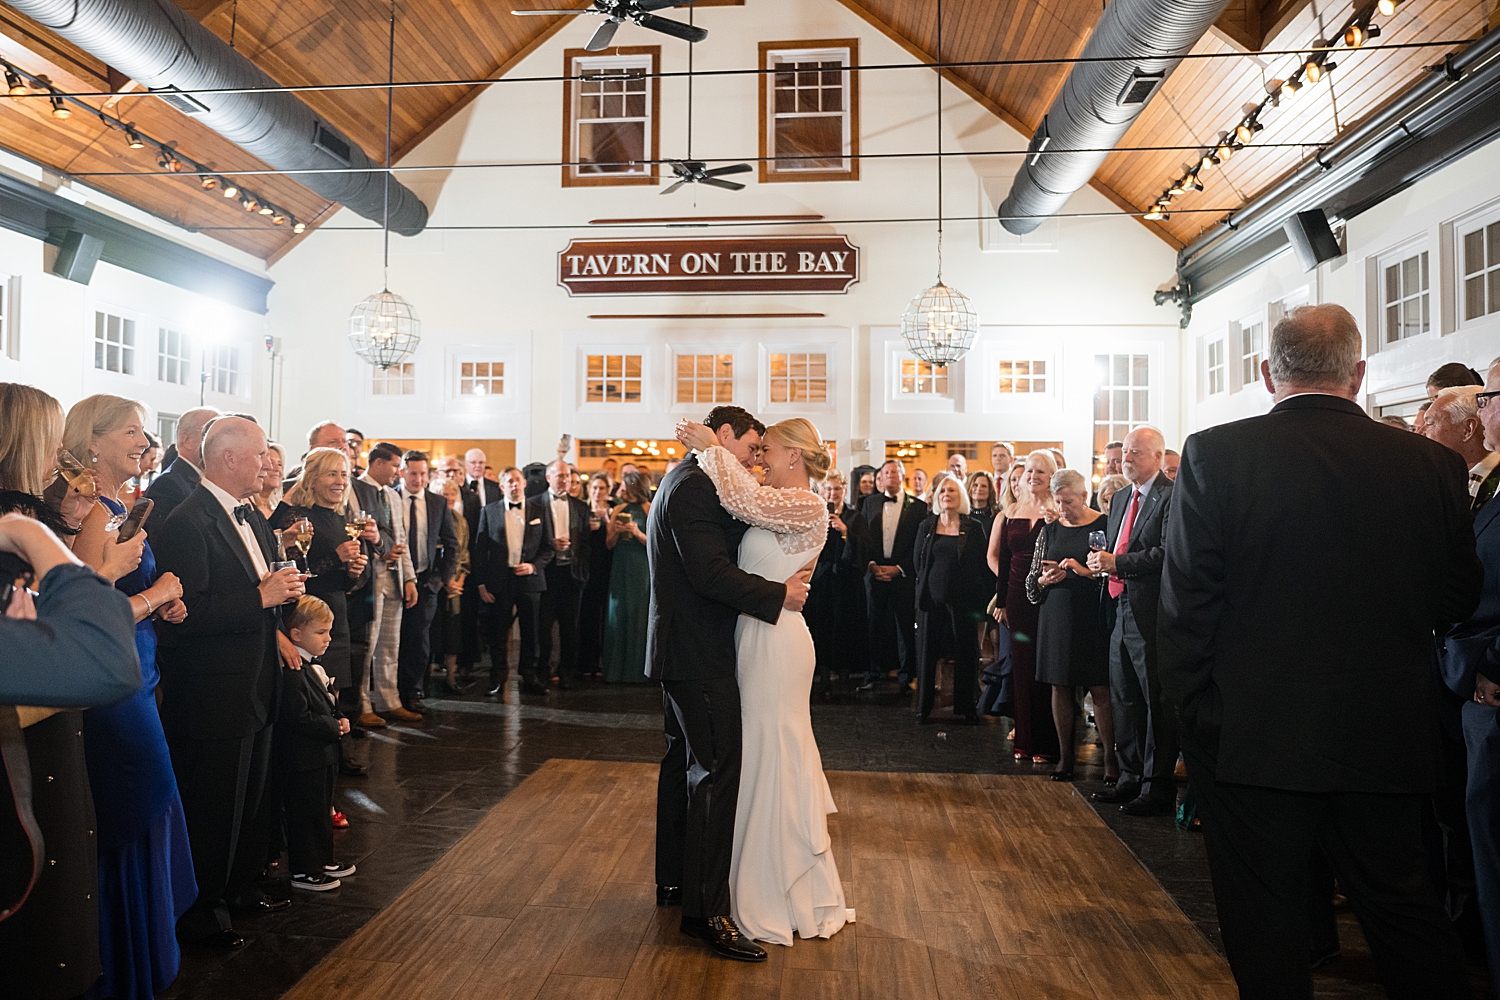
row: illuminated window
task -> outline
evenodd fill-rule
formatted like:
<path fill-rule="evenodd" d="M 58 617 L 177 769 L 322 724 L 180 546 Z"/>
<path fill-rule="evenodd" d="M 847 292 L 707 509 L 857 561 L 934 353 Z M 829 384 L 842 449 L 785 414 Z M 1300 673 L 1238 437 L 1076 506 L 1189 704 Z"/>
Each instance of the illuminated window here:
<path fill-rule="evenodd" d="M 1097 385 L 1095 401 L 1093 453 L 1102 456 L 1109 441 L 1122 441 L 1132 427 L 1149 421 L 1150 373 L 1149 355 L 1096 355 Z"/>
<path fill-rule="evenodd" d="M 404 362 L 385 369 L 373 368 L 371 388 L 372 395 L 396 396 L 401 395 L 415 395 L 415 362 Z"/>
<path fill-rule="evenodd" d="M 239 395 L 240 352 L 238 347 L 221 346 L 212 349 L 210 353 L 210 386 L 212 391 L 229 395 Z"/>
<path fill-rule="evenodd" d="M 131 375 L 135 372 L 134 362 L 136 325 L 134 320 L 102 311 L 96 311 L 94 329 L 94 365 L 96 369 Z"/>
<path fill-rule="evenodd" d="M 567 53 L 568 76 L 577 77 L 565 83 L 566 104 L 564 185 L 650 183 L 657 175 L 657 153 L 656 120 L 659 107 L 655 80 L 659 58 L 659 47 L 617 48 L 611 56 L 591 56 L 574 49 Z"/>
<path fill-rule="evenodd" d="M 502 395 L 504 391 L 504 363 L 499 361 L 478 361 L 460 363 L 459 396 L 479 396 Z"/>
<path fill-rule="evenodd" d="M 770 403 L 827 403 L 827 353 L 774 353 L 769 356 L 770 368 Z"/>
<path fill-rule="evenodd" d="M 858 97 L 857 74 L 850 69 L 857 63 L 857 42 L 851 39 L 830 42 L 819 48 L 783 48 L 781 43 L 760 44 L 764 84 L 761 121 L 762 180 L 857 180 L 858 126 Z"/>
<path fill-rule="evenodd" d="M 642 354 L 625 355 L 587 355 L 585 401 L 593 403 L 639 403 L 642 399 Z"/>
<path fill-rule="evenodd" d="M 904 395 L 947 395 L 949 381 L 947 365 L 940 365 L 913 358 L 903 358 L 901 362 L 900 392 Z"/>
<path fill-rule="evenodd" d="M 158 350 L 158 380 L 184 386 L 188 380 L 190 350 L 187 337 L 175 331 L 159 327 Z"/>
<path fill-rule="evenodd" d="M 676 360 L 676 403 L 730 403 L 732 399 L 733 357 L 727 354 L 680 354 Z"/>
<path fill-rule="evenodd" d="M 1043 360 L 1025 360 L 1003 359 L 998 362 L 998 392 L 1002 394 L 1016 394 L 1045 393 L 1047 389 L 1047 362 Z"/>
<path fill-rule="evenodd" d="M 1263 346 L 1263 323 L 1258 320 L 1252 322 L 1242 322 L 1239 327 L 1239 333 L 1241 357 L 1241 385 L 1251 385 L 1259 380 Z"/>
<path fill-rule="evenodd" d="M 1382 302 L 1384 311 L 1385 343 L 1394 343 L 1429 331 L 1431 327 L 1429 284 L 1429 256 L 1427 250 L 1382 263 Z M 1497 287 L 1500 287 L 1500 270 L 1496 270 Z M 1470 236 L 1481 236 L 1482 232 L 1477 231 Z M 1500 232 L 1500 224 L 1492 228 Z"/>

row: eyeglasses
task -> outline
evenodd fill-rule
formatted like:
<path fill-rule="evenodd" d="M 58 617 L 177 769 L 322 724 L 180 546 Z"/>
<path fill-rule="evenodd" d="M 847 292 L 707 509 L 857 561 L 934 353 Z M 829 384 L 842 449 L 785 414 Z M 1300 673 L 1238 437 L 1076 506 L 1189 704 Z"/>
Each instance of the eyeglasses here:
<path fill-rule="evenodd" d="M 1500 396 L 1500 390 L 1484 392 L 1476 394 L 1476 408 L 1483 409 L 1492 397 Z"/>

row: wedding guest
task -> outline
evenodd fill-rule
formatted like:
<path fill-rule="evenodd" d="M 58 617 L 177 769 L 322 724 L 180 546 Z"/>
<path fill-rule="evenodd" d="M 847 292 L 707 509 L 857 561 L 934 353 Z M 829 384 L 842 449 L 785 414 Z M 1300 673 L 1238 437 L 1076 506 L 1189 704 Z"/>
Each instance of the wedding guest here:
<path fill-rule="evenodd" d="M 346 594 L 370 582 L 370 559 L 360 540 L 350 537 L 346 529 L 350 513 L 349 458 L 340 447 L 316 447 L 306 455 L 296 483 L 285 495 L 269 523 L 272 528 L 286 533 L 305 520 L 313 529 L 311 543 L 303 558 L 310 577 L 306 582 L 306 593 L 319 598 L 331 608 L 334 618 L 330 644 L 321 660 L 337 691 L 352 684 L 349 608 Z"/>
<path fill-rule="evenodd" d="M 925 470 L 918 468 L 913 472 L 911 493 L 915 496 L 923 497 L 927 494 L 928 482 L 928 475 Z"/>
<path fill-rule="evenodd" d="M 152 483 L 145 493 L 155 505 L 145 527 L 158 528 L 165 522 L 172 512 L 198 485 L 201 479 L 202 445 L 205 429 L 210 422 L 221 415 L 219 410 L 209 407 L 201 407 L 182 413 L 176 425 L 176 457 Z"/>
<path fill-rule="evenodd" d="M 245 941 L 231 926 L 228 905 L 263 912 L 281 908 L 254 886 L 266 856 L 259 806 L 269 758 L 271 719 L 279 670 L 276 632 L 280 606 L 303 595 L 303 584 L 295 568 L 270 573 L 270 531 L 246 500 L 259 491 L 267 447 L 263 430 L 247 419 L 228 417 L 216 421 L 203 440 L 203 480 L 153 536 L 159 572 L 173 572 L 181 582 L 188 616 L 179 624 L 164 623 L 158 627 L 162 719 L 186 817 L 198 889 L 197 900 L 178 922 L 178 937 L 233 950 Z"/>
<path fill-rule="evenodd" d="M 1028 598 L 1039 607 L 1036 647 L 1036 677 L 1038 685 L 1050 685 L 1053 722 L 1060 741 L 1061 754 L 1052 781 L 1072 781 L 1076 757 L 1074 735 L 1076 712 L 1075 688 L 1087 687 L 1093 699 L 1095 720 L 1105 751 L 1105 780 L 1108 785 L 1118 780 L 1109 684 L 1108 638 L 1098 576 L 1085 565 L 1090 552 L 1090 533 L 1104 528 L 1104 515 L 1088 506 L 1088 489 L 1082 473 L 1065 468 L 1053 475 L 1050 486 L 1060 518 L 1045 525 L 1037 537 L 1032 566 L 1026 581 Z"/>
<path fill-rule="evenodd" d="M 364 435 L 360 430 L 352 427 L 345 429 L 345 439 L 347 451 L 351 461 L 352 478 L 357 479 L 366 470 L 363 458 Z"/>
<path fill-rule="evenodd" d="M 340 690 L 341 711 L 357 718 L 366 711 L 370 678 L 372 632 L 376 622 L 376 589 L 383 589 L 379 577 L 386 568 L 391 549 L 395 547 L 390 498 L 382 487 L 367 477 L 364 465 L 356 473 L 352 457 L 348 504 L 364 515 L 365 529 L 358 539 L 368 544 L 362 548 L 370 560 L 371 568 L 362 585 L 347 592 L 350 635 L 350 684 Z M 356 432 L 345 432 L 347 440 Z"/>
<path fill-rule="evenodd" d="M 448 581 L 445 592 L 440 596 L 431 631 L 432 657 L 443 667 L 443 678 L 439 683 L 447 695 L 460 695 L 465 692 L 458 679 L 458 659 L 462 649 L 461 618 L 461 595 L 471 567 L 469 547 L 469 527 L 463 512 L 463 489 L 457 476 L 441 479 L 441 493 L 448 504 L 453 523 L 457 547 L 457 558 L 454 577 Z"/>
<path fill-rule="evenodd" d="M 1432 400 L 1430 399 L 1420 405 L 1413 419 L 1411 430 L 1420 435 L 1425 433 L 1425 420 L 1426 414 L 1432 404 Z"/>
<path fill-rule="evenodd" d="M 645 525 L 651 502 L 649 477 L 626 464 L 628 471 L 622 471 L 621 502 L 608 523 L 606 543 L 614 552 L 606 617 L 603 680 L 613 683 L 640 683 L 645 682 L 647 618 L 650 584 L 647 562 Z"/>
<path fill-rule="evenodd" d="M 285 473 L 285 451 L 279 444 L 269 442 L 267 460 L 271 473 L 264 478 L 259 492 L 252 498 L 252 502 L 261 515 L 269 522 L 283 495 L 282 480 Z"/>
<path fill-rule="evenodd" d="M 611 483 L 602 471 L 589 479 L 587 487 L 589 538 L 589 575 L 580 600 L 578 670 L 583 676 L 597 678 L 602 675 L 602 659 L 613 551 L 607 543 L 609 524 L 613 514 L 609 498 Z"/>
<path fill-rule="evenodd" d="M 0 776 L 0 832 L 7 848 L 0 851 L 5 893 L 0 906 L 14 906 L 34 874 L 36 879 L 19 911 L 0 923 L 0 965 L 7 988 L 27 997 L 71 998 L 85 991 L 100 975 L 99 849 L 80 712 L 76 707 L 59 710 L 9 706 L 102 705 L 134 700 L 142 681 L 133 635 L 133 607 L 64 547 L 53 530 L 72 540 L 95 506 L 92 498 L 70 488 L 57 511 L 41 499 L 44 487 L 53 481 L 64 425 L 62 408 L 52 396 L 30 386 L 0 382 L 0 548 L 0 552 L 18 556 L 30 565 L 38 594 L 33 606 L 24 588 L 14 594 L 0 618 L 0 702 L 13 727 L 5 737 L 23 744 L 33 777 L 27 786 L 15 788 Z M 112 547 L 127 557 L 112 576 L 128 573 L 143 551 L 143 540 Z M 34 820 L 42 841 L 33 847 L 22 819 Z M 45 848 L 45 859 L 31 855 Z M 58 699 L 76 693 L 87 697 Z"/>
<path fill-rule="evenodd" d="M 1379 417 L 1380 422 L 1404 431 L 1410 431 L 1411 427 L 1404 418 L 1398 415 L 1389 414 Z"/>
<path fill-rule="evenodd" d="M 1175 482 L 1181 459 L 1180 453 L 1170 449 L 1165 449 L 1161 469 L 1163 475 L 1168 479 Z"/>
<path fill-rule="evenodd" d="M 873 691 L 877 678 L 897 670 L 899 685 L 905 690 L 918 669 L 915 636 L 915 578 L 914 547 L 918 528 L 929 512 L 926 504 L 904 492 L 905 467 L 901 460 L 891 459 L 878 469 L 877 484 L 880 492 L 866 498 L 860 512 L 868 528 L 865 581 L 870 660 L 862 683 L 856 691 Z"/>
<path fill-rule="evenodd" d="M 1087 564 L 1091 570 L 1110 574 L 1105 590 L 1107 600 L 1114 602 L 1115 612 L 1109 648 L 1111 691 L 1120 774 L 1116 789 L 1092 794 L 1096 800 L 1120 804 L 1124 813 L 1139 816 L 1171 813 L 1176 807 L 1175 765 L 1179 750 L 1174 712 L 1164 699 L 1157 661 L 1157 619 L 1165 533 L 1171 507 L 1173 482 L 1164 472 L 1165 441 L 1155 428 L 1139 427 L 1125 436 L 1122 470 L 1131 485 L 1114 496 L 1123 502 L 1118 509 L 1112 503 L 1106 530 L 1106 549 L 1089 553 Z"/>
<path fill-rule="evenodd" d="M 139 567 L 116 580 L 116 588 L 129 596 L 136 621 L 136 644 L 143 684 L 137 695 L 109 707 L 93 709 L 83 715 L 83 736 L 97 820 L 99 937 L 104 979 L 100 995 L 148 1000 L 175 980 L 181 959 L 173 928 L 197 897 L 184 814 L 155 697 L 158 680 L 154 616 L 175 625 L 187 617 L 180 583 L 172 572 L 156 573 L 156 561 L 149 544 L 143 544 Z M 95 394 L 70 409 L 62 444 L 91 470 L 99 487 L 99 506 L 88 516 L 74 545 L 74 554 L 98 571 L 109 572 L 108 549 L 116 545 L 106 525 L 126 515 L 130 486 L 147 445 L 142 405 L 116 396 Z"/>
<path fill-rule="evenodd" d="M 1096 509 L 1107 515 L 1110 513 L 1110 503 L 1113 496 L 1120 490 L 1130 486 L 1129 481 L 1124 475 L 1110 475 L 1102 479 L 1095 494 L 1098 499 L 1099 504 Z"/>
<path fill-rule="evenodd" d="M 966 456 L 960 453 L 953 453 L 948 456 L 946 468 L 949 473 L 961 482 L 969 476 Z"/>
<path fill-rule="evenodd" d="M 991 464 L 991 474 L 997 485 L 1006 482 L 1007 476 L 1014 462 L 1015 448 L 1010 442 L 997 441 L 992 445 L 990 458 Z"/>
<path fill-rule="evenodd" d="M 408 712 L 423 714 L 425 710 L 423 699 L 430 662 L 429 632 L 439 598 L 455 575 L 458 549 L 448 505 L 441 496 L 428 491 L 429 465 L 426 453 L 410 449 L 403 454 L 402 485 L 399 502 L 418 599 L 403 611 L 398 656 L 398 690 L 402 705 Z"/>
<path fill-rule="evenodd" d="M 1181 724 L 1189 778 L 1202 825 L 1226 956 L 1243 1000 L 1312 996 L 1308 908 L 1311 861 L 1322 850 L 1367 933 L 1374 971 L 1390 997 L 1472 997 L 1463 950 L 1432 884 L 1422 840 L 1438 769 L 1437 710 L 1433 677 L 1434 629 L 1469 616 L 1483 596 L 1484 569 L 1476 558 L 1464 464 L 1453 452 L 1371 421 L 1361 407 L 1365 338 L 1347 309 L 1329 304 L 1296 308 L 1273 327 L 1260 372 L 1274 403 L 1270 413 L 1213 427 L 1189 437 L 1166 525 L 1158 634 L 1162 678 Z"/>
<path fill-rule="evenodd" d="M 1475 512 L 1496 494 L 1496 488 L 1500 481 L 1500 452 L 1490 450 L 1486 444 L 1486 434 L 1478 406 L 1478 395 L 1483 387 L 1464 386 L 1444 389 L 1437 394 L 1427 414 L 1423 435 L 1445 446 L 1460 455 L 1468 469 L 1468 489 Z"/>
<path fill-rule="evenodd" d="M 1067 463 L 1063 452 L 1058 448 L 1053 447 L 1045 449 L 1053 458 L 1056 464 L 1059 469 L 1067 467 Z"/>
<path fill-rule="evenodd" d="M 356 724 L 363 729 L 384 727 L 388 716 L 407 722 L 418 721 L 420 717 L 402 706 L 398 687 L 399 657 L 403 611 L 417 603 L 416 577 L 407 543 L 405 519 L 396 513 L 402 503 L 394 486 L 398 481 L 402 455 L 389 444 L 379 443 L 369 449 L 366 470 L 358 482 L 373 494 L 374 502 L 364 509 L 374 518 L 381 551 L 372 559 L 369 616 L 363 662 L 355 664 L 351 648 L 351 671 L 359 674 L 355 697 Z"/>
<path fill-rule="evenodd" d="M 275 725 L 275 755 L 285 813 L 286 837 L 292 888 L 322 892 L 339 888 L 342 878 L 355 873 L 355 866 L 335 861 L 333 847 L 334 788 L 340 760 L 340 739 L 350 731 L 349 721 L 339 713 L 332 680 L 319 660 L 331 641 L 336 618 L 332 608 L 315 596 L 305 595 L 284 613 L 283 626 L 300 659 L 299 668 L 282 670 L 280 712 Z"/>
<path fill-rule="evenodd" d="M 1050 450 L 1031 451 L 1022 466 L 1026 493 L 995 524 L 989 537 L 988 563 L 997 580 L 995 619 L 1009 631 L 1012 662 L 1014 721 L 1013 755 L 1015 759 L 1043 763 L 1056 760 L 1059 754 L 1058 736 L 1051 717 L 1050 687 L 1036 682 L 1036 643 L 1039 612 L 1027 597 L 1026 580 L 1031 568 L 1038 535 L 1055 507 L 1050 484 L 1057 468 Z"/>
<path fill-rule="evenodd" d="M 488 472 L 487 457 L 483 449 L 471 448 L 464 454 L 465 483 L 464 514 L 470 530 L 469 547 L 472 562 L 481 512 L 487 506 L 502 499 L 503 495 L 500 485 Z M 459 662 L 461 670 L 466 673 L 472 671 L 483 655 L 485 629 L 481 628 L 480 618 L 488 615 L 478 593 L 479 575 L 472 571 L 465 582 L 465 588 L 461 598 L 461 629 L 463 644 Z"/>
<path fill-rule="evenodd" d="M 821 493 L 830 510 L 827 539 L 814 568 L 803 613 L 813 640 L 816 656 L 814 686 L 826 694 L 831 693 L 835 677 L 846 683 L 857 673 L 863 671 L 868 660 L 863 578 L 865 567 L 863 559 L 867 543 L 865 525 L 856 508 L 846 503 L 846 480 L 839 470 L 830 468 L 821 486 Z"/>
<path fill-rule="evenodd" d="M 865 465 L 854 466 L 850 476 L 850 482 L 853 486 L 850 502 L 858 510 L 863 504 L 864 500 L 876 491 L 875 482 L 877 470 L 873 466 Z"/>
<path fill-rule="evenodd" d="M 1450 362 L 1439 367 L 1427 378 L 1425 386 L 1427 398 L 1430 402 L 1444 389 L 1470 386 L 1483 387 L 1486 381 L 1477 371 L 1460 362 Z"/>
<path fill-rule="evenodd" d="M 570 495 L 572 471 L 565 461 L 557 459 L 547 467 L 548 490 L 543 496 L 550 525 L 554 557 L 545 567 L 546 588 L 540 596 L 538 624 L 538 648 L 541 677 L 554 676 L 560 688 L 568 690 L 578 678 L 578 631 L 582 594 L 588 583 L 590 566 L 589 547 L 588 505 Z M 558 636 L 558 660 L 555 674 L 550 673 L 554 625 Z"/>
<path fill-rule="evenodd" d="M 1025 462 L 1013 463 L 1005 477 L 1005 489 L 1001 492 L 1000 503 L 1000 509 L 1002 514 L 1022 499 L 1027 493 L 1026 487 L 1022 483 L 1022 479 L 1025 473 Z"/>
<path fill-rule="evenodd" d="M 937 472 L 928 481 L 926 490 L 918 496 L 932 509 L 934 505 L 933 499 L 936 494 L 938 486 L 946 479 L 954 478 L 948 470 L 944 469 Z"/>
<path fill-rule="evenodd" d="M 1103 465 L 1100 475 L 1100 487 L 1106 478 L 1121 475 L 1123 455 L 1123 441 L 1110 441 L 1105 446 L 1103 453 Z M 1089 506 L 1096 510 L 1105 511 L 1100 498 L 1098 487 L 1089 499 Z"/>
<path fill-rule="evenodd" d="M 479 502 L 479 510 L 502 499 L 502 490 L 500 484 L 494 477 L 487 475 L 487 455 L 482 449 L 472 448 L 465 453 L 464 462 L 466 477 L 465 488 L 474 493 Z M 477 510 L 476 515 L 471 521 L 471 527 L 477 528 Z"/>
<path fill-rule="evenodd" d="M 502 696 L 508 673 L 508 640 L 513 620 L 520 620 L 520 644 L 517 667 L 523 693 L 543 696 L 548 690 L 538 671 L 537 627 L 541 592 L 546 588 L 545 566 L 555 557 L 545 497 L 525 497 L 525 480 L 519 468 L 509 467 L 500 474 L 504 498 L 483 508 L 472 556 L 473 574 L 480 577 L 479 596 L 490 608 L 490 697 Z"/>
<path fill-rule="evenodd" d="M 985 530 L 987 537 L 996 516 L 1000 513 L 999 496 L 996 491 L 994 478 L 988 473 L 981 470 L 977 470 L 969 474 L 965 486 L 965 490 L 969 500 L 970 516 L 981 523 Z"/>
<path fill-rule="evenodd" d="M 140 473 L 133 482 L 131 502 L 142 497 L 159 470 L 162 453 L 162 448 L 159 439 L 148 431 L 144 431 L 147 447 L 140 460 Z"/>
<path fill-rule="evenodd" d="M 924 519 L 917 532 L 914 548 L 916 575 L 916 638 L 918 650 L 917 723 L 926 723 L 935 703 L 937 660 L 950 659 L 953 663 L 953 714 L 973 725 L 979 722 L 976 710 L 979 653 L 977 624 L 981 621 L 989 595 L 985 565 L 986 537 L 982 524 L 967 514 L 970 504 L 958 477 L 946 474 L 933 490 L 933 514 Z"/>

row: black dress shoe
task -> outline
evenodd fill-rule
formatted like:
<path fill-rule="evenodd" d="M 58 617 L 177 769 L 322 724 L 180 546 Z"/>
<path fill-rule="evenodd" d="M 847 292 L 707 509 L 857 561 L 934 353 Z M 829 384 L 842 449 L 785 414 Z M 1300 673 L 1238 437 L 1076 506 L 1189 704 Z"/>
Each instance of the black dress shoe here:
<path fill-rule="evenodd" d="M 1074 778 L 1074 769 L 1071 767 L 1052 772 L 1049 776 L 1050 780 L 1057 782 L 1071 782 Z"/>
<path fill-rule="evenodd" d="M 1120 811 L 1127 815 L 1139 817 L 1166 815 L 1174 813 L 1176 804 L 1174 799 L 1147 797 L 1138 798 L 1121 806 Z"/>
<path fill-rule="evenodd" d="M 656 892 L 656 905 L 664 907 L 680 906 L 682 901 L 682 891 L 680 887 L 658 885 Z"/>
<path fill-rule="evenodd" d="M 417 698 L 403 705 L 406 710 L 418 714 L 425 714 L 427 707 L 421 698 Z"/>
<path fill-rule="evenodd" d="M 1118 785 L 1111 790 L 1095 792 L 1090 795 L 1092 800 L 1110 804 L 1123 804 L 1135 801 L 1140 796 L 1140 787 L 1137 783 L 1128 785 Z"/>
<path fill-rule="evenodd" d="M 254 915 L 263 915 L 279 911 L 292 906 L 291 899 L 278 899 L 265 896 L 230 902 L 230 908 L 238 913 Z"/>
<path fill-rule="evenodd" d="M 732 917 L 725 915 L 695 919 L 684 918 L 680 925 L 682 933 L 707 941 L 715 954 L 728 959 L 747 962 L 764 962 L 768 956 L 763 948 L 742 935 Z"/>
<path fill-rule="evenodd" d="M 522 681 L 521 689 L 523 693 L 533 695 L 546 695 L 548 692 L 548 688 L 538 680 L 527 678 Z"/>
<path fill-rule="evenodd" d="M 347 776 L 363 776 L 367 774 L 368 770 L 367 766 L 351 760 L 345 759 L 340 762 L 339 769 L 341 774 Z"/>
<path fill-rule="evenodd" d="M 504 686 L 504 682 L 502 681 L 492 686 L 487 692 L 488 697 L 499 697 L 503 692 Z"/>
<path fill-rule="evenodd" d="M 929 717 L 925 714 L 918 714 L 915 721 L 917 725 L 924 725 L 929 723 Z"/>
<path fill-rule="evenodd" d="M 863 693 L 873 691 L 875 687 L 874 681 L 869 681 L 856 686 L 854 690 L 858 693 Z"/>
<path fill-rule="evenodd" d="M 201 939 L 199 943 L 205 946 L 226 951 L 239 949 L 246 943 L 244 937 L 232 929 L 225 929 Z"/>

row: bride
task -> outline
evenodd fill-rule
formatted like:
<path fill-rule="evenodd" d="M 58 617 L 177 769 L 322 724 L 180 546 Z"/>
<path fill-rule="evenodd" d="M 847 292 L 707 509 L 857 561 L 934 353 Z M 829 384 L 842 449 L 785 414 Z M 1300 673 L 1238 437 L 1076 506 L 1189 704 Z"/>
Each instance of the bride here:
<path fill-rule="evenodd" d="M 851 918 L 830 847 L 826 816 L 836 811 L 811 726 L 809 700 L 816 654 L 802 614 L 785 610 L 774 625 L 741 615 L 736 626 L 737 678 L 741 694 L 743 750 L 730 875 L 733 916 L 744 934 L 753 940 L 791 946 L 795 936 L 830 938 Z M 764 487 L 703 424 L 682 420 L 676 436 L 699 455 L 699 462 L 716 487 L 722 505 L 736 518 L 751 524 L 740 545 L 738 564 L 742 570 L 777 582 L 816 562 L 827 535 L 827 507 L 809 485 L 824 478 L 831 461 L 816 429 L 807 419 L 793 418 L 768 427 L 763 437 Z"/>

